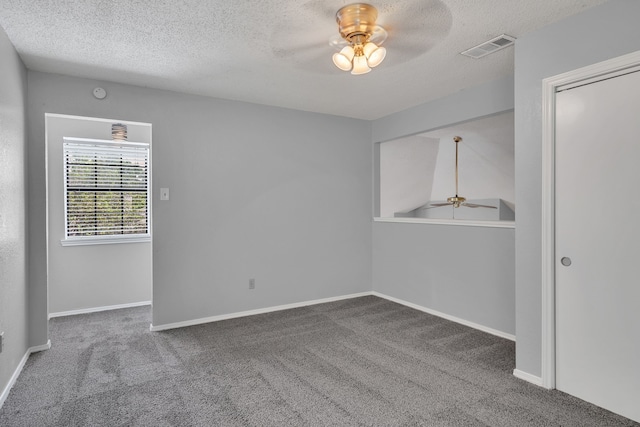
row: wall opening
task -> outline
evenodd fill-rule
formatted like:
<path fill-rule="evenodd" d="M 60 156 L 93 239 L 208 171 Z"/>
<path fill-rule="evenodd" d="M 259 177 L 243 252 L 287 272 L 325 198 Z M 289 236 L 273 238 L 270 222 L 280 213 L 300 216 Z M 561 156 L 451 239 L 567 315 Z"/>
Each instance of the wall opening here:
<path fill-rule="evenodd" d="M 467 220 L 494 220 L 513 221 L 515 217 L 514 146 L 514 111 L 510 111 L 386 142 L 379 143 L 377 174 L 379 181 L 378 207 L 379 218 L 413 218 Z M 464 139 L 459 143 L 458 174 L 458 195 L 466 198 L 469 204 L 495 207 L 495 209 L 474 207 L 433 206 L 446 203 L 448 198 L 456 195 L 455 166 L 455 147 L 454 136 L 460 136 Z"/>
<path fill-rule="evenodd" d="M 108 141 L 112 139 L 112 124 L 119 123 L 127 125 L 128 141 L 148 144 L 151 153 L 151 124 L 127 121 L 53 114 L 45 114 L 47 167 L 47 271 L 48 317 L 76 314 L 100 310 L 150 304 L 152 297 L 152 242 L 148 241 L 70 246 L 62 246 L 65 238 L 64 171 L 63 146 L 64 138 L 79 138 Z M 152 221 L 151 200 L 148 204 L 148 221 Z M 151 165 L 149 165 L 149 181 L 151 186 Z"/>

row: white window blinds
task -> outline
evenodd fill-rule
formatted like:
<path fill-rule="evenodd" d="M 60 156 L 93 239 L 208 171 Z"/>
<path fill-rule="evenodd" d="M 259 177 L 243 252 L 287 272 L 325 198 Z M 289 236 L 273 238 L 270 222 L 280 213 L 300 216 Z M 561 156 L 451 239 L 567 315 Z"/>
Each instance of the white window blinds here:
<path fill-rule="evenodd" d="M 65 200 L 65 240 L 128 239 L 132 238 L 149 237 L 149 145 L 144 143 L 118 142 L 66 138 L 63 145 Z"/>

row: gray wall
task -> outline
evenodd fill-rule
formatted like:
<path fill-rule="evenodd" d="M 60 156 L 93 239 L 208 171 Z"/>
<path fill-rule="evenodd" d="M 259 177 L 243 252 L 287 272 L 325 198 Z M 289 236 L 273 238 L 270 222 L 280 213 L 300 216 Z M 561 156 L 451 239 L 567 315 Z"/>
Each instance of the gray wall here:
<path fill-rule="evenodd" d="M 371 135 L 369 122 L 284 109 L 35 72 L 29 72 L 29 127 L 31 172 L 30 224 L 33 247 L 31 262 L 34 279 L 32 301 L 35 339 L 46 342 L 46 283 L 42 268 L 46 258 L 44 202 L 45 186 L 44 155 L 44 112 L 130 120 L 153 123 L 153 324 L 159 325 L 272 306 L 371 290 Z M 109 94 L 102 102 L 92 97 L 92 88 L 103 86 Z M 160 187 L 169 187 L 171 200 L 159 201 Z M 256 278 L 256 290 L 248 290 L 249 278 Z"/>
<path fill-rule="evenodd" d="M 26 136 L 25 129 L 26 70 L 2 28 L 0 27 L 0 104 L 0 332 L 4 332 L 4 348 L 0 356 L 0 394 L 4 390 L 11 377 L 28 348 L 28 314 L 27 305 L 28 283 L 27 272 L 26 179 Z"/>
<path fill-rule="evenodd" d="M 387 141 L 432 130 L 513 109 L 513 76 L 505 76 L 496 80 L 472 88 L 464 89 L 452 95 L 389 115 L 372 122 L 373 143 Z"/>
<path fill-rule="evenodd" d="M 516 257 L 516 324 L 517 344 L 516 365 L 517 369 L 535 376 L 541 376 L 541 280 L 541 243 L 542 133 L 541 105 L 542 79 L 636 51 L 640 49 L 640 27 L 637 22 L 640 12 L 640 0 L 613 0 L 609 2 L 520 38 L 516 43 L 515 68 L 515 123 L 516 145 L 515 153 L 517 224 Z"/>
<path fill-rule="evenodd" d="M 48 296 L 49 313 L 56 313 L 109 306 L 151 301 L 152 281 L 151 242 L 136 243 L 71 246 L 62 246 L 61 242 L 65 237 L 64 196 L 63 137 L 72 137 L 102 139 L 111 139 L 111 122 L 70 117 L 51 116 L 46 118 L 48 175 L 48 276 Z M 139 125 L 128 123 L 128 141 L 151 143 L 151 128 L 147 125 Z"/>
<path fill-rule="evenodd" d="M 405 212 L 410 211 L 424 204 L 431 199 L 432 186 L 437 163 L 439 144 L 439 140 L 420 136 L 409 136 L 380 144 L 380 160 L 379 164 L 380 182 L 380 217 L 393 217 L 396 212 Z"/>
<path fill-rule="evenodd" d="M 515 333 L 515 288 L 514 229 L 468 227 L 427 224 L 373 223 L 373 290 L 434 310 L 510 334 Z M 380 142 L 414 133 L 418 133 L 513 109 L 513 77 L 507 77 L 377 120 L 373 122 L 373 143 Z"/>
<path fill-rule="evenodd" d="M 374 290 L 448 315 L 456 317 L 509 334 L 515 334 L 514 229 L 493 228 L 406 223 L 375 223 L 373 235 Z"/>

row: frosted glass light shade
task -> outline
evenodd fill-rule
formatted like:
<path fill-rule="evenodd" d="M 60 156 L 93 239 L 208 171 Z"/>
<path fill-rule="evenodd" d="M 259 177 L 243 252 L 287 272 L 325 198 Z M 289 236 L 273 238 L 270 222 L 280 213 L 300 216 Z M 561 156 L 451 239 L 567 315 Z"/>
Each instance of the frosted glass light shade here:
<path fill-rule="evenodd" d="M 126 125 L 119 123 L 115 123 L 113 124 L 112 125 L 112 139 L 115 141 L 126 141 L 127 139 L 127 125 Z"/>
<path fill-rule="evenodd" d="M 350 46 L 345 46 L 339 53 L 335 53 L 332 58 L 335 65 L 340 69 L 344 71 L 349 71 L 352 67 L 352 60 L 354 56 L 354 49 Z"/>
<path fill-rule="evenodd" d="M 353 62 L 353 68 L 351 72 L 351 74 L 356 75 L 365 74 L 371 71 L 371 68 L 368 66 L 366 57 L 363 55 L 358 56 L 354 57 Z"/>
<path fill-rule="evenodd" d="M 375 67 L 381 63 L 384 59 L 386 55 L 386 49 L 383 47 L 379 47 L 373 43 L 370 42 L 364 45 L 363 51 L 368 61 L 368 65 L 371 67 Z"/>
<path fill-rule="evenodd" d="M 378 47 L 375 43 L 371 42 L 367 42 L 363 47 L 363 52 L 367 58 L 369 58 L 372 52 L 379 48 Z"/>

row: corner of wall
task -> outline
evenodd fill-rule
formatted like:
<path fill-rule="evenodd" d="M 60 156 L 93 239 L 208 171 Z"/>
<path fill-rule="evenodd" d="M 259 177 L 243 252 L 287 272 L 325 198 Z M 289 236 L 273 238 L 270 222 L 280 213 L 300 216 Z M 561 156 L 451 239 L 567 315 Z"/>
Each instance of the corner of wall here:
<path fill-rule="evenodd" d="M 18 368 L 24 359 L 28 348 L 28 269 L 27 194 L 26 118 L 26 68 L 2 28 L 0 29 L 0 97 L 2 104 L 0 111 L 0 150 L 3 154 L 0 158 L 0 185 L 3 189 L 0 193 L 0 215 L 3 219 L 0 234 L 0 320 L 0 331 L 4 332 L 3 352 L 0 356 L 0 390 L 4 390 L 0 396 L 0 404 L 4 400 Z"/>

